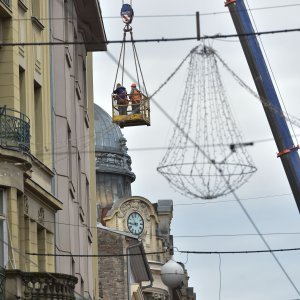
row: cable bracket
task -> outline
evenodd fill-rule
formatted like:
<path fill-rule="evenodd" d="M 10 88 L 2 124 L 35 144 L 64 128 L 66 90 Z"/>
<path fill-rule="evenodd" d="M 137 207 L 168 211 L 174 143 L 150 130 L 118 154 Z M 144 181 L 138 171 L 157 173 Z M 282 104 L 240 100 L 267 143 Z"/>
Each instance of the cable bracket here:
<path fill-rule="evenodd" d="M 236 0 L 228 0 L 224 3 L 225 7 L 226 7 L 230 5 L 231 4 L 235 4 L 236 2 Z"/>
<path fill-rule="evenodd" d="M 285 149 L 277 153 L 277 157 L 280 157 L 287 154 L 291 152 L 291 151 L 298 150 L 300 149 L 300 145 L 297 145 L 290 148 L 286 149 Z"/>

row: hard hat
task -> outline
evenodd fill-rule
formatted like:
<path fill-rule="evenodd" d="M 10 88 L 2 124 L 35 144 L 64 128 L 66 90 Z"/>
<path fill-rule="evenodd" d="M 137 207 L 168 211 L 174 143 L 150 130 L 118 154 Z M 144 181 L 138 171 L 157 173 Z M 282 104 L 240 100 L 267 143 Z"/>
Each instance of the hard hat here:
<path fill-rule="evenodd" d="M 132 87 L 136 87 L 136 83 L 132 83 L 131 86 Z"/>

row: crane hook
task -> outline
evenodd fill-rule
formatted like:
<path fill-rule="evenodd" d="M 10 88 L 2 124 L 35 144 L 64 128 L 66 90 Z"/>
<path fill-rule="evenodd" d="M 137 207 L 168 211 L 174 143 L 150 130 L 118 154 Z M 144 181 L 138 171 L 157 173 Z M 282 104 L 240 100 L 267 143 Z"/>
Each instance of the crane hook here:
<path fill-rule="evenodd" d="M 123 21 L 126 25 L 128 25 L 132 22 L 134 14 L 134 12 L 130 4 L 123 4 L 121 10 L 120 14 Z"/>

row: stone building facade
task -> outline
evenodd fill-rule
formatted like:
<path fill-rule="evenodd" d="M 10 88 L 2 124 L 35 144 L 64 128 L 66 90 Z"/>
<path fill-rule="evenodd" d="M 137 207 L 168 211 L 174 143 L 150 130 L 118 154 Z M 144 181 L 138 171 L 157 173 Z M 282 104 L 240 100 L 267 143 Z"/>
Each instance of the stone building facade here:
<path fill-rule="evenodd" d="M 57 271 L 66 273 L 74 276 L 79 280 L 75 288 L 77 297 L 84 297 L 84 299 L 95 299 L 97 294 L 97 260 L 83 255 L 97 254 L 97 248 L 95 186 L 94 125 L 92 51 L 106 51 L 106 40 L 99 2 L 98 0 L 50 0 L 51 31 L 50 38 L 53 43 L 66 42 L 64 46 L 53 46 L 50 50 L 50 56 L 53 68 L 51 74 L 51 104 L 53 132 L 53 169 L 55 174 L 53 184 L 54 192 L 58 199 L 63 203 L 64 207 L 56 216 L 56 261 Z M 60 256 L 68 253 L 69 257 Z"/>
<path fill-rule="evenodd" d="M 49 42 L 49 2 L 45 0 L 36 5 L 36 1 L 1 0 L 0 5 L 0 41 L 4 43 L 17 43 L 13 46 L 4 46 L 0 47 L 0 173 L 0 263 L 4 280 L 1 279 L 0 298 L 11 299 L 22 298 L 26 289 L 29 296 L 37 293 L 32 287 L 34 282 L 40 281 L 45 274 L 50 274 L 61 283 L 65 280 L 71 284 L 75 284 L 77 278 L 56 273 L 54 256 L 39 256 L 35 254 L 55 254 L 55 214 L 62 209 L 63 205 L 52 192 L 52 185 L 54 174 L 52 167 L 51 144 L 51 116 L 50 105 L 51 101 L 49 76 L 50 72 L 50 63 L 49 47 L 42 47 L 38 45 L 23 45 L 19 43 Z"/>

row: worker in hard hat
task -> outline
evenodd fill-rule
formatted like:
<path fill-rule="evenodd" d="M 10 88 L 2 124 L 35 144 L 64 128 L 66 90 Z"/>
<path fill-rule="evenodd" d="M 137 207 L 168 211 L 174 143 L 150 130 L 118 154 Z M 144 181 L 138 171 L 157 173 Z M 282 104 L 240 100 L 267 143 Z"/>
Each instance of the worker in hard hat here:
<path fill-rule="evenodd" d="M 124 87 L 119 83 L 118 83 L 115 90 L 113 91 L 114 95 L 114 97 L 117 101 L 118 107 L 119 115 L 127 115 L 127 111 L 128 101 L 126 88 Z"/>
<path fill-rule="evenodd" d="M 131 90 L 129 96 L 130 101 L 131 99 L 132 107 L 132 114 L 140 114 L 140 104 L 142 99 L 142 95 L 140 91 L 137 89 L 136 84 L 137 83 L 132 83 L 131 86 Z"/>

